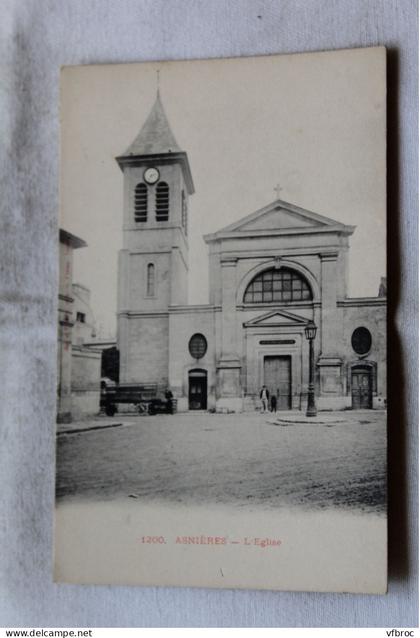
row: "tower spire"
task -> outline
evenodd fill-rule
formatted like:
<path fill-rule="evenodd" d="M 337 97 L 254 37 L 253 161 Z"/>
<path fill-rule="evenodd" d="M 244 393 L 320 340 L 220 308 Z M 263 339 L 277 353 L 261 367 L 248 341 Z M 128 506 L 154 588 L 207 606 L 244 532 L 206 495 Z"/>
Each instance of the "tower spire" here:
<path fill-rule="evenodd" d="M 177 164 L 181 166 L 188 194 L 193 194 L 194 186 L 188 159 L 187 153 L 180 148 L 173 133 L 165 112 L 159 92 L 160 76 L 160 70 L 156 69 L 157 92 L 155 101 L 146 120 L 137 136 L 124 153 L 115 158 L 122 172 L 127 167 L 142 165 L 152 159 L 154 163 Z"/>
<path fill-rule="evenodd" d="M 171 128 L 162 104 L 159 88 L 159 75 L 157 75 L 157 93 L 155 102 L 141 130 L 133 142 L 127 149 L 122 156 L 123 157 L 138 155 L 161 154 L 182 152 L 171 129 Z"/>

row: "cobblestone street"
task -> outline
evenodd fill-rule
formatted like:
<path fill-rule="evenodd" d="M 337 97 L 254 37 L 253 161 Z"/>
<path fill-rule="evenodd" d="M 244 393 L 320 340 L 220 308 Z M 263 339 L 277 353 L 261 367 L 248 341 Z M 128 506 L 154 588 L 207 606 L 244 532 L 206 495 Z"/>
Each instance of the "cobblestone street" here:
<path fill-rule="evenodd" d="M 99 418 L 83 424 L 73 424 L 57 437 L 57 498 L 61 501 L 71 498 L 101 501 L 124 497 L 151 502 L 194 503 L 223 503 L 238 507 L 261 506 L 267 509 L 288 506 L 325 508 L 336 507 L 366 511 L 383 511 L 385 502 L 386 418 L 384 411 L 370 411 L 319 413 L 317 422 L 292 422 L 297 419 L 292 413 L 262 414 L 219 415 L 204 413 L 145 417 L 118 415 L 113 419 Z"/>

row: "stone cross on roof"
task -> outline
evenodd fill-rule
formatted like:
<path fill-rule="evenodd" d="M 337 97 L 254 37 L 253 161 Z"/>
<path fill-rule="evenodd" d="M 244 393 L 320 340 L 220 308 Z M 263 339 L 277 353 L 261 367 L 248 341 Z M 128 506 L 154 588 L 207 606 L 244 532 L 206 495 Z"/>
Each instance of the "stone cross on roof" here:
<path fill-rule="evenodd" d="M 274 188 L 273 190 L 276 192 L 276 199 L 279 199 L 280 197 L 280 193 L 283 189 L 278 183 Z"/>

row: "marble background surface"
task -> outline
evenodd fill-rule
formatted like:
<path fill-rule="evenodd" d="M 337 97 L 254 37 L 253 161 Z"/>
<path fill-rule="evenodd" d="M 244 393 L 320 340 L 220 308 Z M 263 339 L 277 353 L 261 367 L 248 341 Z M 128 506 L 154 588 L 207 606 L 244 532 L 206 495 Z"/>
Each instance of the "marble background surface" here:
<path fill-rule="evenodd" d="M 0 25 L 1 230 L 0 337 L 0 480 L 1 488 L 0 523 L 0 626 L 283 626 L 414 626 L 417 622 L 417 235 L 417 17 L 415 0 L 28 0 L 3 0 Z M 267 54 L 377 45 L 389 46 L 388 63 L 389 126 L 388 147 L 389 174 L 388 203 L 390 318 L 390 580 L 388 596 L 373 596 L 152 588 L 66 586 L 52 584 L 52 514 L 53 508 L 56 314 L 59 105 L 59 65 Z"/>

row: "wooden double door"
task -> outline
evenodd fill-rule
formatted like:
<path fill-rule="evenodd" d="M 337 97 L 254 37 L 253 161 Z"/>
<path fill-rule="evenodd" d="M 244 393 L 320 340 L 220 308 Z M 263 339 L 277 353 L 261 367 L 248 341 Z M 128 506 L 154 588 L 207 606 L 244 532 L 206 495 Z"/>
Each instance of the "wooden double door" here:
<path fill-rule="evenodd" d="M 264 382 L 271 396 L 276 396 L 277 402 L 277 410 L 291 410 L 291 355 L 271 355 L 264 357 Z"/>
<path fill-rule="evenodd" d="M 365 368 L 353 368 L 351 375 L 351 382 L 352 404 L 352 409 L 368 409 L 372 408 L 372 375 L 371 371 Z"/>

